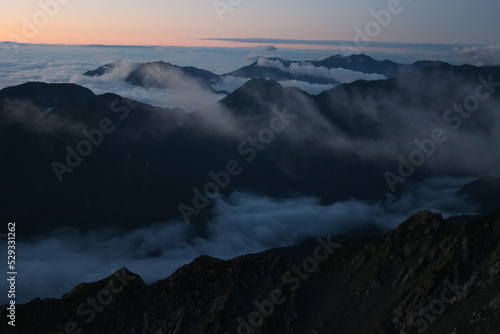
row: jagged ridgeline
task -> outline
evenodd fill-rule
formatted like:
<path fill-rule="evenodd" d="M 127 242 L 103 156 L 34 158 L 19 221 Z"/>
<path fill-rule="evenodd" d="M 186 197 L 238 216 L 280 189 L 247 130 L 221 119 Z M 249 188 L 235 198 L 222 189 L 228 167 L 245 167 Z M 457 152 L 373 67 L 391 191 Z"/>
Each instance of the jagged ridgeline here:
<path fill-rule="evenodd" d="M 500 212 L 454 227 L 448 226 L 439 214 L 423 210 L 413 215 L 394 230 L 372 238 L 321 237 L 296 246 L 271 250 L 226 261 L 203 256 L 180 268 L 169 277 L 150 285 L 144 283 L 140 277 L 124 268 L 98 282 L 80 284 L 60 299 L 35 299 L 17 308 L 19 319 L 14 329 L 4 321 L 0 323 L 0 331 L 7 334 L 88 333 L 98 334 L 149 333 L 153 334 L 186 333 L 198 334 L 255 333 L 269 334 L 280 333 L 335 333 L 358 334 L 401 333 L 497 333 L 500 322 Z M 7 311 L 4 305 L 0 310 L 0 316 L 5 319 Z"/>

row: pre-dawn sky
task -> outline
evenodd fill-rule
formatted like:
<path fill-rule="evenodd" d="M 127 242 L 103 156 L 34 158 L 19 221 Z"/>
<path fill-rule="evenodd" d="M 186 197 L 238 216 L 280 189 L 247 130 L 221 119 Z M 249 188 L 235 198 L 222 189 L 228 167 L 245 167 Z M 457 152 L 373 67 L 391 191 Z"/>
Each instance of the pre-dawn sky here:
<path fill-rule="evenodd" d="M 227 42 L 197 40 L 201 38 L 267 38 L 353 41 L 356 34 L 354 29 L 358 27 L 364 30 L 367 23 L 373 20 L 372 11 L 378 12 L 392 6 L 394 12 L 388 25 L 373 33 L 372 41 L 466 44 L 500 44 L 500 22 L 497 17 L 500 12 L 500 0 L 401 0 L 399 5 L 397 0 L 211 0 L 50 0 L 21 0 L 17 1 L 3 1 L 0 5 L 0 41 L 13 41 L 33 43 L 96 44 L 158 45 L 231 45 Z"/>

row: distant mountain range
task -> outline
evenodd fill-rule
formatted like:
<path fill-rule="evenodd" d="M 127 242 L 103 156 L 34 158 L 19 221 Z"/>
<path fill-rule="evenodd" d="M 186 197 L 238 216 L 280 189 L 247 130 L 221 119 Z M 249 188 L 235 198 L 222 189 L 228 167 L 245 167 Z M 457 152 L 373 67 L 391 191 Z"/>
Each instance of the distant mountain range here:
<path fill-rule="evenodd" d="M 361 81 L 340 85 L 314 97 L 294 87 L 285 88 L 273 80 L 253 79 L 218 102 L 191 113 L 178 109 L 159 108 L 129 100 L 114 94 L 95 95 L 88 89 L 72 84 L 29 83 L 0 90 L 1 154 L 4 161 L 12 161 L 0 167 L 0 185 L 10 193 L 0 205 L 2 220 L 19 220 L 26 236 L 69 225 L 79 228 L 90 228 L 102 225 L 112 225 L 129 228 L 182 217 L 181 203 L 193 208 L 197 188 L 202 193 L 207 184 L 214 181 L 212 174 L 225 169 L 229 161 L 236 161 L 244 171 L 219 190 L 222 196 L 239 189 L 277 198 L 297 194 L 317 196 L 323 205 L 350 199 L 382 200 L 391 192 L 390 181 L 397 195 L 416 182 L 435 176 L 460 176 L 478 178 L 497 165 L 497 156 L 489 145 L 494 145 L 496 113 L 500 104 L 500 91 L 496 89 L 485 103 L 484 110 L 467 119 L 451 114 L 443 118 L 448 109 L 468 95 L 464 87 L 471 87 L 472 92 L 481 83 L 477 78 L 500 78 L 500 69 L 437 64 L 390 79 L 377 81 Z M 423 166 L 408 166 L 417 139 L 424 141 L 438 127 L 445 129 L 449 140 L 435 149 Z M 494 208 L 497 201 L 481 198 L 480 191 L 470 191 L 472 186 L 463 191 L 484 206 L 485 212 Z M 208 200 L 205 209 L 189 217 L 201 224 L 211 217 L 212 200 Z M 471 163 L 466 157 L 480 151 L 493 152 Z M 397 169 L 412 168 L 411 177 L 401 177 Z M 476 146 L 470 146 L 470 138 L 475 138 Z M 211 81 L 204 71 L 199 76 Z M 388 182 L 387 170 L 394 176 Z M 271 124 L 276 131 L 269 131 Z"/>
<path fill-rule="evenodd" d="M 382 61 L 375 60 L 369 56 L 362 54 L 357 55 L 344 56 L 338 55 L 332 56 L 321 60 L 311 61 L 309 62 L 317 67 L 325 67 L 329 69 L 343 68 L 353 71 L 374 74 L 382 74 L 388 78 L 392 78 L 402 74 L 429 66 L 441 64 L 441 61 L 429 61 L 425 60 L 417 61 L 409 65 L 397 63 L 387 59 Z"/>
<path fill-rule="evenodd" d="M 389 60 L 378 61 L 368 56 L 362 54 L 347 56 L 336 55 L 321 60 L 307 61 L 292 61 L 273 58 L 266 60 L 273 62 L 275 66 L 263 66 L 264 62 L 259 60 L 249 65 L 226 74 L 231 76 L 249 78 L 265 78 L 278 81 L 287 80 L 296 80 L 319 84 L 338 84 L 339 82 L 332 78 L 327 78 L 320 76 L 290 71 L 291 65 L 309 65 L 316 68 L 335 69 L 342 69 L 369 74 L 379 74 L 388 78 L 392 78 L 398 75 L 441 63 L 438 61 L 418 61 L 409 65 L 396 63 Z"/>
<path fill-rule="evenodd" d="M 222 81 L 224 77 L 259 78 L 279 81 L 296 80 L 313 84 L 336 85 L 343 82 L 326 72 L 333 69 L 341 69 L 361 74 L 377 74 L 387 79 L 405 73 L 441 63 L 437 61 L 418 61 L 409 65 L 396 63 L 389 60 L 379 61 L 362 54 L 345 57 L 338 55 L 320 60 L 306 61 L 294 61 L 278 58 L 262 58 L 249 65 L 228 73 L 220 75 L 201 69 L 193 67 L 183 67 L 160 61 L 133 65 L 125 81 L 131 84 L 148 88 L 174 89 L 213 90 L 212 85 Z M 119 61 L 104 65 L 94 70 L 84 72 L 85 76 L 101 76 L 112 71 L 123 64 Z M 327 71 L 321 74 L 321 70 Z"/>
<path fill-rule="evenodd" d="M 262 58 L 249 65 L 225 74 L 225 76 L 231 76 L 245 78 L 261 78 L 279 81 L 294 80 L 307 82 L 313 84 L 336 85 L 341 83 L 333 78 L 331 78 L 301 72 L 295 73 L 290 70 L 290 66 L 299 64 L 300 66 L 304 62 L 293 61 L 277 58 Z M 314 66 L 311 62 L 307 64 Z"/>
<path fill-rule="evenodd" d="M 97 282 L 80 284 L 60 299 L 35 299 L 26 304 L 16 306 L 19 319 L 15 328 L 8 326 L 6 321 L 0 323 L 1 333 L 38 334 L 68 332 L 102 334 L 143 333 L 148 334 L 171 333 L 214 334 L 237 333 L 287 334 L 333 333 L 354 334 L 395 333 L 474 333 L 489 334 L 497 333 L 500 323 L 500 212 L 453 228 L 447 225 L 440 215 L 426 210 L 412 215 L 396 229 L 376 237 L 362 238 L 341 238 L 321 237 L 296 246 L 271 250 L 258 254 L 248 255 L 225 261 L 203 256 L 180 268 L 168 278 L 149 285 L 144 283 L 140 277 L 124 268 Z M 9 311 L 2 305 L 0 315 L 5 320 Z"/>

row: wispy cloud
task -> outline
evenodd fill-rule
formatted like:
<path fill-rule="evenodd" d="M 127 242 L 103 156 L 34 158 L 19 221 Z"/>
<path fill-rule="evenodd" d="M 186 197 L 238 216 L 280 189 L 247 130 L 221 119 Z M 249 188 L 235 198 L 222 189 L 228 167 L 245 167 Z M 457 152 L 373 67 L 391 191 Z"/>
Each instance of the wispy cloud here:
<path fill-rule="evenodd" d="M 262 46 L 257 46 L 252 49 L 252 50 L 245 58 L 250 60 L 255 61 L 262 57 L 267 57 L 272 53 L 273 53 L 278 50 L 275 46 L 271 45 L 260 45 Z"/>
<path fill-rule="evenodd" d="M 112 92 L 121 96 L 156 106 L 172 108 L 177 107 L 189 111 L 193 111 L 203 106 L 216 102 L 225 96 L 224 94 L 219 94 L 206 90 L 202 89 L 198 83 L 191 79 L 184 77 L 180 71 L 171 71 L 167 74 L 158 69 L 152 71 L 159 76 L 155 80 L 160 80 L 164 77 L 168 77 L 169 81 L 178 83 L 177 89 L 169 88 L 165 89 L 153 88 L 145 88 L 127 83 L 125 80 L 131 72 L 137 68 L 139 64 L 135 62 L 127 61 L 119 61 L 110 71 L 103 75 L 94 77 L 86 76 L 81 73 L 76 74 L 70 78 L 69 82 L 78 84 L 86 87 L 90 89 L 96 94 L 100 94 Z"/>
<path fill-rule="evenodd" d="M 315 66 L 307 62 L 297 63 L 291 63 L 289 67 L 285 67 L 283 63 L 278 60 L 260 58 L 257 63 L 260 66 L 271 67 L 275 67 L 283 71 L 287 71 L 296 75 L 305 75 L 322 78 L 332 79 L 340 83 L 349 83 L 358 80 L 382 80 L 387 79 L 384 75 L 378 74 L 372 74 L 354 71 L 340 68 L 336 69 L 329 69 L 325 67 Z"/>
<path fill-rule="evenodd" d="M 481 66 L 494 65 L 492 66 L 500 65 L 500 44 L 498 45 L 476 46 L 459 47 L 455 47 L 452 52 L 452 56 L 457 58 L 464 62 L 469 63 L 473 65 Z"/>
<path fill-rule="evenodd" d="M 257 43 L 264 44 L 289 44 L 294 45 L 336 47 L 340 47 L 347 42 L 343 40 L 325 40 L 303 39 L 288 39 L 266 38 L 203 38 L 199 40 L 206 40 L 225 41 L 239 43 L 246 43 L 253 44 Z M 387 49 L 415 49 L 419 50 L 426 49 L 430 49 L 444 51 L 452 49 L 455 46 L 448 44 L 424 43 L 387 42 L 382 42 L 374 41 L 370 43 L 371 48 Z M 456 45 L 456 47 L 463 47 L 467 45 Z M 370 48 L 365 48 L 369 50 Z"/>
<path fill-rule="evenodd" d="M 236 192 L 225 198 L 217 198 L 215 209 L 215 218 L 205 226 L 187 225 L 183 222 L 170 222 L 126 232 L 109 229 L 97 231 L 81 232 L 71 229 L 61 229 L 34 241 L 19 241 L 17 246 L 19 257 L 18 302 L 25 302 L 34 297 L 58 297 L 71 290 L 77 283 L 99 280 L 124 266 L 139 274 L 149 283 L 166 277 L 182 265 L 201 255 L 208 255 L 226 259 L 275 247 L 291 245 L 309 237 L 341 234 L 372 223 L 383 230 L 394 228 L 417 209 L 433 209 L 443 212 L 445 216 L 463 212 L 464 201 L 454 194 L 469 179 L 435 178 L 414 186 L 409 192 L 397 199 L 390 196 L 385 202 L 372 203 L 354 200 L 323 206 L 319 204 L 319 199 L 314 197 L 299 197 L 277 200 L 268 197 Z"/>

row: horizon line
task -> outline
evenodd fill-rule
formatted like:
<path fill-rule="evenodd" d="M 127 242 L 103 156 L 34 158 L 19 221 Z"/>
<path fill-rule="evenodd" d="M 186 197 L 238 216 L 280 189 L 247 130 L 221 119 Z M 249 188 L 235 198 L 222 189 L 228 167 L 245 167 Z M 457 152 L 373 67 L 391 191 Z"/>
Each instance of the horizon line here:
<path fill-rule="evenodd" d="M 356 41 L 338 40 L 290 39 L 275 38 L 210 38 L 184 38 L 186 39 L 204 41 L 217 41 L 248 44 L 270 44 L 306 46 L 306 45 L 315 46 L 323 46 L 327 49 L 333 47 L 339 47 L 343 46 L 350 47 L 356 47 Z M 72 46 L 78 46 L 117 47 L 187 47 L 191 48 L 196 47 L 204 48 L 208 47 L 223 48 L 245 48 L 241 46 L 203 46 L 205 45 L 192 46 L 152 44 L 103 44 L 59 43 L 23 43 L 12 41 L 0 41 L 3 44 L 30 45 L 49 45 Z M 421 46 L 442 47 L 473 46 L 486 46 L 495 44 L 481 44 L 465 43 L 461 44 L 445 43 L 404 42 L 372 41 L 368 42 L 362 42 L 368 44 L 365 46 L 360 46 L 359 49 L 363 49 L 371 46 L 375 46 L 380 48 L 407 47 L 417 47 Z M 247 46 L 249 47 L 256 47 L 255 46 Z"/>

